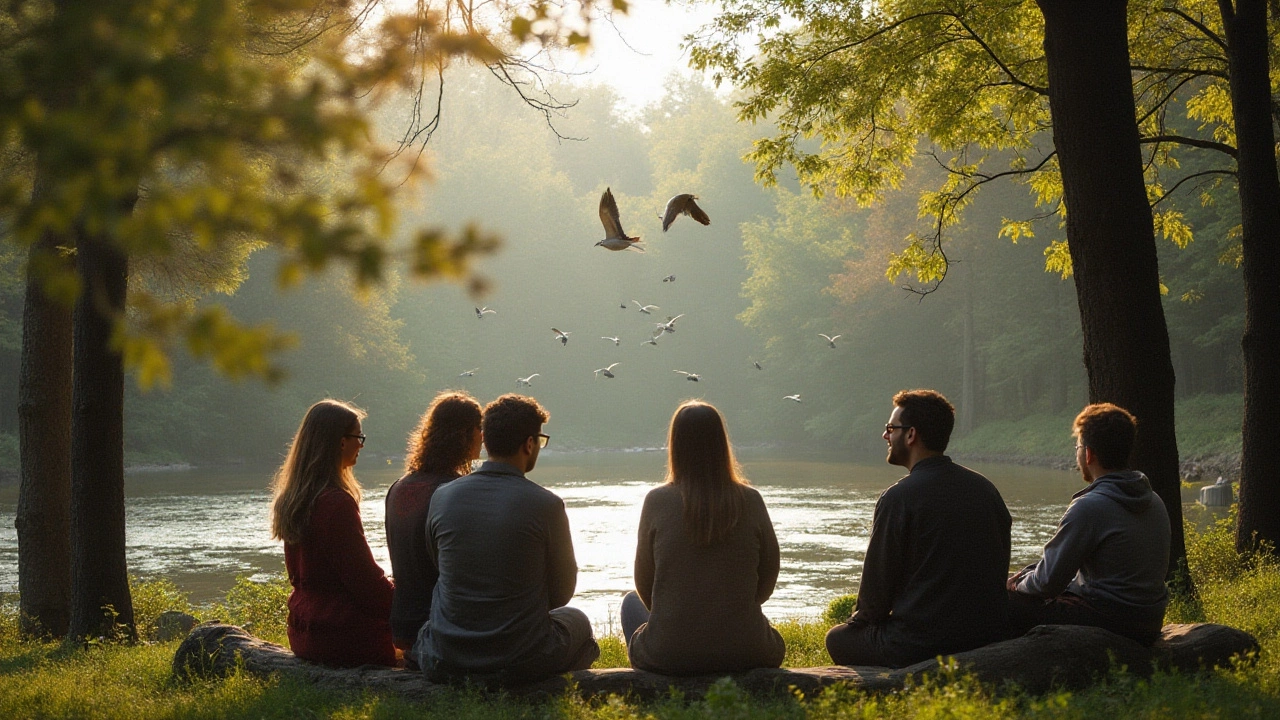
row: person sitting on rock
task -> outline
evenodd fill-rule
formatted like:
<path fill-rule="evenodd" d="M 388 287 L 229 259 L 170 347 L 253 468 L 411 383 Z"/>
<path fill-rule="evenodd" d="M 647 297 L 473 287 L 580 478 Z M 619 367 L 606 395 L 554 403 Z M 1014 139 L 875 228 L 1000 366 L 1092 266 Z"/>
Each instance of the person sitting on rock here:
<path fill-rule="evenodd" d="M 761 605 L 772 595 L 780 569 L 779 545 L 764 501 L 739 473 L 722 416 L 711 404 L 688 400 L 675 411 L 669 427 L 667 482 L 647 493 L 640 518 L 634 573 L 637 592 L 626 593 L 619 616 L 632 667 L 668 675 L 687 675 L 732 672 L 761 667 L 779 667 L 785 655 L 785 642 L 762 612 Z"/>
<path fill-rule="evenodd" d="M 1109 403 L 1088 405 L 1073 421 L 1077 465 L 1087 487 L 1073 495 L 1052 539 L 1044 547 L 1042 559 L 1010 577 L 1007 583 L 1010 600 L 1010 619 L 1013 633 L 1019 636 L 1038 624 L 1099 626 L 1148 645 L 1161 633 L 1168 594 L 1165 582 L 1170 550 L 1170 524 L 1166 508 L 1142 472 L 1127 469 L 1137 430 L 1136 420 L 1128 411 Z"/>
<path fill-rule="evenodd" d="M 361 488 L 352 471 L 366 440 L 360 423 L 365 413 L 345 403 L 324 399 L 309 408 L 274 479 L 271 530 L 273 538 L 283 540 L 287 574 L 293 589 L 288 601 L 287 632 L 291 649 L 298 658 L 335 667 L 352 667 L 365 664 L 395 666 L 397 662 L 389 620 L 394 586 L 374 559 L 365 536 L 359 510 Z"/>
<path fill-rule="evenodd" d="M 887 462 L 907 468 L 908 474 L 883 492 L 876 503 L 854 614 L 848 621 L 830 629 L 826 637 L 827 650 L 836 664 L 902 667 L 942 655 L 966 651 L 1004 638 L 1007 621 L 1007 599 L 1004 583 L 1009 570 L 1011 517 L 996 486 L 980 474 L 959 465 L 944 455 L 954 424 L 954 407 L 940 394 L 931 390 L 900 391 L 893 399 L 894 408 L 882 435 L 888 446 Z"/>
<path fill-rule="evenodd" d="M 577 567 L 564 500 L 526 478 L 550 438 L 541 430 L 549 415 L 533 398 L 507 393 L 485 406 L 482 423 L 483 439 L 489 458 L 477 471 L 439 487 L 432 497 L 426 520 L 427 552 L 438 572 L 428 621 L 422 626 L 412 652 L 430 681 L 447 681 L 469 676 L 482 682 L 516 683 L 588 668 L 600 654 L 589 619 L 583 611 L 565 606 L 576 591 Z"/>
<path fill-rule="evenodd" d="M 445 391 L 438 394 L 427 408 L 409 439 L 404 476 L 391 485 L 385 500 L 385 519 L 386 537 L 395 585 L 390 619 L 395 647 L 412 659 L 411 649 L 422 625 L 429 617 L 431 598 L 437 578 L 435 565 L 427 555 L 425 520 L 432 496 L 439 487 L 469 473 L 472 460 L 478 458 L 482 440 L 482 406 L 466 392 Z"/>

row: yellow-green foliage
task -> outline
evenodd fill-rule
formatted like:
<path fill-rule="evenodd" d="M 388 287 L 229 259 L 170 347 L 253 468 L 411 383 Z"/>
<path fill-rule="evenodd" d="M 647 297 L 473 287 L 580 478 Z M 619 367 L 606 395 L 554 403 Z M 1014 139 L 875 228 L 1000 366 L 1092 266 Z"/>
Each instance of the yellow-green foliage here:
<path fill-rule="evenodd" d="M 170 580 L 163 578 L 145 581 L 131 575 L 130 580 L 130 593 L 132 601 L 136 626 L 139 637 L 144 639 L 152 637 L 156 628 L 156 621 L 161 613 L 172 610 L 191 614 L 193 609 L 187 594 L 183 592 Z"/>
<path fill-rule="evenodd" d="M 254 581 L 245 576 L 238 576 L 234 585 L 228 592 L 224 602 L 216 604 L 204 612 L 205 619 L 218 620 L 243 627 L 258 636 L 277 643 L 287 644 L 287 602 L 292 589 L 286 577 L 276 576 L 264 581 Z"/>

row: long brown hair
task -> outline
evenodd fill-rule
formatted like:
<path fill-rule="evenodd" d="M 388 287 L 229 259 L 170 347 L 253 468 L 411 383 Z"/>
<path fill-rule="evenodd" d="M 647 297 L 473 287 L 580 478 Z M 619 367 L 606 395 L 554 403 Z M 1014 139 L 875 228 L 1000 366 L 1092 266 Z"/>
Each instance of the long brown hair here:
<path fill-rule="evenodd" d="M 475 431 L 481 428 L 482 418 L 482 407 L 469 393 L 458 391 L 443 391 L 436 396 L 421 417 L 417 426 L 409 438 L 405 466 L 405 474 L 423 471 L 446 473 L 451 472 L 459 476 L 470 473 L 470 455 Z"/>
<path fill-rule="evenodd" d="M 274 476 L 272 483 L 273 494 L 271 536 L 292 544 L 302 540 L 316 498 L 327 487 L 334 486 L 348 493 L 358 503 L 361 497 L 361 489 L 351 469 L 342 467 L 341 449 L 343 436 L 353 431 L 356 424 L 367 415 L 364 411 L 341 401 L 326 399 L 316 403 L 308 409 L 291 443 L 287 457 Z"/>
<path fill-rule="evenodd" d="M 697 542 L 707 545 L 724 539 L 739 521 L 744 501 L 743 487 L 750 484 L 741 473 L 734 456 L 723 417 L 713 405 L 697 400 L 683 402 L 672 416 L 668 438 L 668 467 L 666 481 L 680 489 L 683 501 L 683 514 L 687 529 Z"/>

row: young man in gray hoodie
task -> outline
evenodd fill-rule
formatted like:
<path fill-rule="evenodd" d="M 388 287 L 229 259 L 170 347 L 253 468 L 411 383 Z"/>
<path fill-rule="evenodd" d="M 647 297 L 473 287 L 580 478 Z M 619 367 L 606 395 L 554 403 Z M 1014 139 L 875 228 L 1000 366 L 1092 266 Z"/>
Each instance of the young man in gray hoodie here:
<path fill-rule="evenodd" d="M 1108 403 L 1088 405 L 1072 423 L 1077 463 L 1087 487 L 1073 496 L 1052 539 L 1045 546 L 1041 560 L 1012 576 L 1008 581 L 1010 622 L 1017 637 L 1038 624 L 1096 625 L 1149 645 L 1159 636 L 1168 599 L 1165 581 L 1170 542 L 1170 523 L 1164 505 L 1142 472 L 1127 469 L 1136 434 L 1136 421 L 1128 411 Z"/>

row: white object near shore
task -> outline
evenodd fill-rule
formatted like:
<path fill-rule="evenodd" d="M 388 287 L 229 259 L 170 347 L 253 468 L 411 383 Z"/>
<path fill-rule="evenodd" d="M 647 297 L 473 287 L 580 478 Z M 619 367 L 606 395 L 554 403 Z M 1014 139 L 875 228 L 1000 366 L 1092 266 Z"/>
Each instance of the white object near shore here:
<path fill-rule="evenodd" d="M 1214 484 L 1203 486 L 1200 490 L 1200 503 L 1208 507 L 1223 507 L 1230 506 L 1234 500 L 1234 495 L 1231 481 L 1219 476 Z"/>

